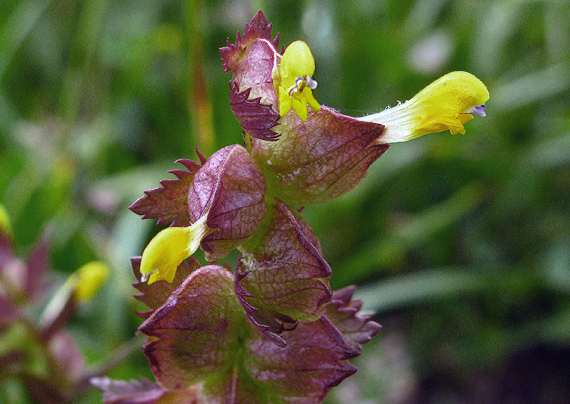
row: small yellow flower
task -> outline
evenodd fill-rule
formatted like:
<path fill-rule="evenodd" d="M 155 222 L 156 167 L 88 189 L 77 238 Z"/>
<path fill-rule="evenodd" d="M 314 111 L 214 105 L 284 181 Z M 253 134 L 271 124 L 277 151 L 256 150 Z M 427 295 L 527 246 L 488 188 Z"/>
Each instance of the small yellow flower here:
<path fill-rule="evenodd" d="M 383 111 L 379 113 L 359 118 L 359 120 L 379 123 L 385 126 L 385 132 L 378 140 L 384 143 L 403 142 L 427 134 L 449 130 L 452 134 L 465 133 L 464 124 L 472 119 L 474 114 L 485 116 L 485 104 L 489 98 L 489 93 L 486 87 L 480 80 L 470 73 L 458 71 L 449 73 L 439 78 L 421 91 L 408 101 L 395 107 Z"/>
<path fill-rule="evenodd" d="M 82 303 L 90 300 L 97 294 L 108 278 L 110 271 L 105 263 L 98 261 L 93 261 L 84 265 L 69 276 L 64 284 L 59 289 L 46 306 L 40 318 L 39 323 L 41 329 L 48 329 L 69 316 L 70 312 L 65 309 L 71 301 Z"/>
<path fill-rule="evenodd" d="M 109 268 L 103 262 L 93 261 L 83 266 L 79 269 L 71 276 L 70 280 L 74 285 L 74 295 L 77 301 L 84 302 L 92 299 L 106 281 L 109 274 Z"/>
<path fill-rule="evenodd" d="M 170 227 L 163 230 L 154 237 L 143 251 L 140 268 L 143 282 L 148 280 L 148 285 L 160 280 L 165 280 L 171 284 L 173 280 L 178 266 L 198 249 L 201 241 L 210 231 L 206 224 L 207 215 L 205 215 L 189 227 Z"/>
<path fill-rule="evenodd" d="M 317 82 L 311 78 L 315 70 L 315 60 L 307 44 L 302 41 L 295 41 L 287 47 L 281 60 L 278 90 L 279 104 L 279 113 L 282 116 L 292 108 L 304 122 L 308 115 L 307 103 L 314 111 L 320 111 L 320 106 L 311 92 L 317 87 Z"/>
<path fill-rule="evenodd" d="M 2 205 L 0 205 L 0 231 L 2 231 L 6 234 L 11 237 L 12 235 L 12 230 L 8 213 Z"/>

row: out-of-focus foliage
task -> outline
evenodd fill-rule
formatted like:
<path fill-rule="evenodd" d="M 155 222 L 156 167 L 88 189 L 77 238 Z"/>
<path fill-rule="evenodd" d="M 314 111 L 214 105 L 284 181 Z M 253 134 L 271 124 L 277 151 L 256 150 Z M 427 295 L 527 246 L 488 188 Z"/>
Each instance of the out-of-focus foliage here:
<path fill-rule="evenodd" d="M 70 331 L 91 365 L 134 336 L 141 307 L 134 299 L 129 261 L 159 229 L 125 209 L 146 190 L 155 186 L 177 157 L 196 159 L 194 145 L 207 157 L 215 150 L 241 141 L 241 132 L 228 104 L 228 75 L 222 73 L 219 50 L 260 8 L 281 34 L 282 45 L 300 39 L 308 43 L 316 59 L 317 101 L 358 117 L 407 99 L 446 71 L 463 70 L 473 73 L 490 88 L 487 117 L 468 122 L 466 135 L 437 134 L 390 147 L 358 189 L 330 203 L 303 212 L 321 241 L 323 253 L 335 273 L 331 280 L 334 289 L 357 282 L 365 306 L 380 311 L 376 319 L 385 326 L 374 342 L 364 347 L 358 373 L 340 386 L 327 402 L 457 402 L 472 399 L 482 388 L 514 397 L 524 361 L 543 368 L 530 384 L 546 404 L 554 393 L 568 396 L 568 380 L 556 376 L 556 353 L 567 352 L 570 344 L 570 40 L 570 1 L 302 1 L 69 1 L 25 0 L 0 3 L 0 202 L 10 216 L 17 254 L 25 256 L 44 231 L 51 233 L 52 266 L 65 276 L 89 260 L 103 260 L 112 267 L 111 279 L 95 300 L 72 321 Z M 117 379 L 139 378 L 148 367 L 141 351 L 108 374 Z M 25 403 L 24 386 L 13 380 L 0 380 L 0 402 Z M 93 392 L 77 403 L 100 402 L 101 393 Z"/>
<path fill-rule="evenodd" d="M 70 403 L 89 388 L 89 379 L 104 372 L 109 368 L 91 369 L 85 367 L 84 356 L 66 330 L 66 326 L 75 313 L 88 301 L 95 296 L 108 276 L 109 270 L 103 262 L 90 262 L 76 271 L 56 288 L 46 280 L 51 275 L 49 264 L 49 237 L 44 237 L 39 241 L 25 261 L 13 255 L 9 219 L 4 213 L 4 209 L 0 204 L 0 211 L 4 216 L 0 230 L 0 379 L 8 386 L 15 381 L 21 383 L 35 404 L 59 404 Z M 107 357 L 108 363 L 117 361 L 121 355 L 116 352 Z"/>

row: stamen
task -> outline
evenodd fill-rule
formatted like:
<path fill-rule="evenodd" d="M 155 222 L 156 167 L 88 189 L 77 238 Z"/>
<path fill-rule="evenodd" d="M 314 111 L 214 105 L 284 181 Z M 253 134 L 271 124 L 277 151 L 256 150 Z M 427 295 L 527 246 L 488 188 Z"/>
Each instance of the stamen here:
<path fill-rule="evenodd" d="M 297 91 L 302 92 L 303 89 L 305 88 L 306 84 L 305 78 L 301 77 L 300 77 L 298 78 L 297 78 L 295 82 L 296 82 Z"/>
<path fill-rule="evenodd" d="M 304 80 L 307 87 L 308 87 L 312 90 L 314 90 L 317 88 L 318 84 L 316 80 L 312 79 L 312 77 L 308 76 L 306 76 Z"/>
<path fill-rule="evenodd" d="M 485 111 L 486 107 L 483 103 L 483 105 L 478 105 L 467 109 L 464 113 L 466 113 L 478 115 L 483 117 L 487 116 L 486 115 Z"/>

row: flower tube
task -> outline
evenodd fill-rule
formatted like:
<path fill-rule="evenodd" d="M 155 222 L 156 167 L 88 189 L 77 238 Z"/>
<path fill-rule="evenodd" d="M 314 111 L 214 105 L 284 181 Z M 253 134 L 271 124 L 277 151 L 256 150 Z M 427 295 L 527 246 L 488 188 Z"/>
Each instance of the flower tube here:
<path fill-rule="evenodd" d="M 453 134 L 465 132 L 464 124 L 474 118 L 473 114 L 485 116 L 485 104 L 489 98 L 489 93 L 486 87 L 480 80 L 470 73 L 459 71 L 446 74 L 432 83 L 406 102 L 378 113 L 358 118 L 361 121 L 380 123 L 386 127 L 383 134 L 377 141 L 381 143 L 391 143 L 407 141 L 427 134 L 440 132 L 448 130 Z"/>

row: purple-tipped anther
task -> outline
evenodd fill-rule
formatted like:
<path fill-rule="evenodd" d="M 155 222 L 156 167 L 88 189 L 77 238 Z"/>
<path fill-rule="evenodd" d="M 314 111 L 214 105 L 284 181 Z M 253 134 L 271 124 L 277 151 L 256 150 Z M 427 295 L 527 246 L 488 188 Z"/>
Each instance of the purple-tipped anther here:
<path fill-rule="evenodd" d="M 477 115 L 484 117 L 486 116 L 486 115 L 485 111 L 486 107 L 483 103 L 483 105 L 478 105 L 470 108 L 465 112 L 467 113 Z"/>

